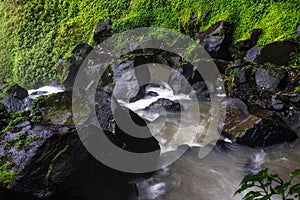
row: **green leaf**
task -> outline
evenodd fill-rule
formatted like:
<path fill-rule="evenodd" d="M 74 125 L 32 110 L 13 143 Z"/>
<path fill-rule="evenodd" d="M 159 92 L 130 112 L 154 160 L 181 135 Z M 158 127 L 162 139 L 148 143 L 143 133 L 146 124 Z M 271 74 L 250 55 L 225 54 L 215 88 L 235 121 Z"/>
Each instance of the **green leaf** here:
<path fill-rule="evenodd" d="M 251 191 L 249 192 L 244 196 L 242 200 L 252 200 L 257 197 L 264 196 L 259 192 Z"/>
<path fill-rule="evenodd" d="M 300 169 L 298 169 L 296 170 L 291 173 L 290 172 L 290 177 L 293 178 L 300 175 Z"/>
<path fill-rule="evenodd" d="M 276 193 L 277 194 L 284 195 L 286 190 L 290 184 L 290 182 L 287 182 L 287 183 L 280 185 L 276 186 L 274 189 Z"/>
<path fill-rule="evenodd" d="M 300 183 L 299 183 L 295 185 L 293 185 L 290 189 L 289 194 L 292 194 L 290 195 L 295 194 L 300 194 Z"/>
<path fill-rule="evenodd" d="M 250 184 L 246 183 L 242 183 L 240 186 L 240 188 L 233 194 L 235 195 L 240 193 L 249 188 L 253 187 L 254 185 L 254 184 L 252 181 Z"/>
<path fill-rule="evenodd" d="M 257 199 L 258 200 L 270 200 L 271 196 L 273 195 L 271 194 L 267 195 L 266 195 L 261 198 Z"/>

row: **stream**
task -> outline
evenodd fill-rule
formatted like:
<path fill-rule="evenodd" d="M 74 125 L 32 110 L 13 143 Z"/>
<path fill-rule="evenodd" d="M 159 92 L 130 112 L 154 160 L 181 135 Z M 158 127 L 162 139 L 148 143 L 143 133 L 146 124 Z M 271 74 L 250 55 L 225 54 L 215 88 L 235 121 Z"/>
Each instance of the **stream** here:
<path fill-rule="evenodd" d="M 150 121 L 148 125 L 152 133 L 159 142 L 162 150 L 162 154 L 169 151 L 176 151 L 177 148 L 183 145 L 191 146 L 180 159 L 168 166 L 162 169 L 149 179 L 139 179 L 136 182 L 141 200 L 214 200 L 218 199 L 227 200 L 240 200 L 242 195 L 233 196 L 240 182 L 245 175 L 251 172 L 254 173 L 264 168 L 269 168 L 271 173 L 277 173 L 286 180 L 289 173 L 300 166 L 300 140 L 293 143 L 286 143 L 266 148 L 251 148 L 228 142 L 220 142 L 220 145 L 215 145 L 208 155 L 203 158 L 199 158 L 199 151 L 203 143 L 207 129 L 207 120 L 209 119 L 210 111 L 209 102 L 197 102 L 200 112 L 200 124 L 197 116 L 193 116 L 195 109 L 195 100 L 185 95 L 174 96 L 169 87 L 148 88 L 146 92 L 153 91 L 160 95 L 156 97 L 147 97 L 136 102 L 132 103 L 119 102 L 125 106 L 133 110 L 141 116 Z M 167 98 L 171 100 L 178 100 L 188 112 L 185 114 L 173 114 L 170 116 L 161 117 L 161 114 L 146 112 L 142 109 L 159 98 Z M 279 199 L 275 197 L 271 199 Z"/>
<path fill-rule="evenodd" d="M 203 143 L 207 129 L 207 122 L 210 116 L 210 102 L 199 102 L 187 95 L 173 95 L 172 89 L 166 84 L 162 87 L 153 87 L 147 88 L 147 92 L 151 91 L 156 92 L 158 96 L 145 98 L 132 103 L 126 103 L 119 100 L 119 103 L 133 110 L 141 116 L 149 121 L 148 126 L 153 134 L 160 143 L 162 154 L 170 151 L 174 151 L 181 146 L 186 145 L 191 146 L 177 161 L 155 173 L 151 178 L 135 180 L 141 200 L 214 200 L 218 199 L 225 200 L 240 200 L 242 195 L 233 196 L 240 182 L 245 175 L 251 172 L 254 173 L 264 168 L 269 168 L 271 173 L 277 173 L 286 180 L 289 173 L 295 169 L 300 167 L 300 140 L 292 143 L 286 143 L 266 148 L 251 148 L 228 142 L 222 142 L 214 146 L 208 155 L 203 158 L 199 158 L 199 151 Z M 180 102 L 186 112 L 172 114 L 143 111 L 143 109 L 160 98 L 164 98 Z M 30 90 L 29 92 L 32 99 L 38 96 L 62 91 L 61 87 L 45 87 L 37 90 Z"/>

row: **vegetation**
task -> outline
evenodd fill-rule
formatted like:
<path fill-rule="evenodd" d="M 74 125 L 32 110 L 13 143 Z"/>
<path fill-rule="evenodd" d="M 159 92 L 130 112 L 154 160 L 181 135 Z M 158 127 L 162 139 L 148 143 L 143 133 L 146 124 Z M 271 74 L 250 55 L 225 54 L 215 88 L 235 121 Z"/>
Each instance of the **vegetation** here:
<path fill-rule="evenodd" d="M 295 178 L 300 176 L 300 169 L 295 170 L 294 172 L 290 173 L 290 179 L 286 182 L 276 174 L 269 174 L 268 169 L 264 169 L 256 174 L 249 174 L 245 176 L 241 183 L 239 189 L 235 193 L 235 195 L 243 192 L 248 191 L 244 196 L 242 200 L 268 200 L 274 196 L 281 197 L 282 200 L 289 200 L 300 199 L 300 183 L 292 183 Z"/>
<path fill-rule="evenodd" d="M 17 174 L 15 171 L 11 170 L 11 169 L 13 166 L 13 164 L 3 164 L 5 165 L 0 165 L 0 185 L 6 187 L 10 187 L 10 185 L 15 178 L 16 178 Z"/>
<path fill-rule="evenodd" d="M 56 68 L 57 59 L 68 57 L 76 44 L 82 41 L 93 45 L 93 32 L 97 21 L 111 19 L 113 23 L 112 29 L 114 33 L 138 27 L 155 26 L 180 30 L 192 36 L 198 31 L 203 30 L 220 20 L 225 20 L 235 24 L 234 41 L 247 38 L 253 28 L 261 28 L 263 33 L 259 40 L 260 45 L 290 37 L 297 38 L 295 27 L 300 21 L 300 5 L 298 0 L 266 0 L 262 1 L 252 0 L 215 0 L 211 1 L 205 0 L 109 0 L 67 0 L 6 0 L 0 2 L 0 81 L 4 79 L 9 82 L 14 82 L 26 87 L 32 86 L 39 82 L 46 82 L 58 80 L 60 76 Z M 212 13 L 206 17 L 201 16 L 206 10 Z M 194 20 L 190 19 L 193 14 L 197 14 L 198 18 Z"/>

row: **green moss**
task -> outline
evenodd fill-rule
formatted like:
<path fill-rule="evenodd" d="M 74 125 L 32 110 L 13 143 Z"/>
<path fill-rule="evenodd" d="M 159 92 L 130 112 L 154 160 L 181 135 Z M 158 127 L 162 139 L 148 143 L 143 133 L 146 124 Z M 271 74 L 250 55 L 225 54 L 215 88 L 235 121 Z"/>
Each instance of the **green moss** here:
<path fill-rule="evenodd" d="M 14 0 L 0 2 L 0 81 L 4 79 L 10 82 L 18 83 L 23 86 L 31 86 L 39 82 L 58 81 L 62 73 L 56 69 L 56 63 L 59 58 L 67 58 L 77 43 L 82 42 L 93 44 L 93 33 L 96 23 L 100 20 L 112 19 L 113 23 L 112 32 L 116 33 L 138 27 L 153 26 L 181 30 L 193 37 L 195 32 L 205 30 L 215 23 L 221 20 L 229 21 L 235 25 L 234 42 L 248 38 L 253 28 L 260 28 L 264 31 L 258 41 L 259 45 L 287 38 L 298 38 L 295 29 L 300 20 L 300 5 L 298 0 L 267 0 L 263 1 L 249 0 L 157 0 L 72 0 L 43 0 L 31 1 Z M 212 13 L 205 18 L 201 17 L 202 13 L 208 10 Z M 200 16 L 195 20 L 191 20 L 193 14 Z"/>
<path fill-rule="evenodd" d="M 4 187 L 8 187 L 7 188 L 11 187 L 11 185 L 13 181 L 17 176 L 18 175 L 15 171 L 11 170 L 13 166 L 13 164 L 3 164 L 5 165 L 0 165 L 0 185 Z"/>
<path fill-rule="evenodd" d="M 35 136 L 33 136 L 27 137 L 26 134 L 22 133 L 19 133 L 17 139 L 8 140 L 7 142 L 11 145 L 12 145 L 16 146 L 18 150 L 22 149 L 23 148 L 25 144 L 32 142 L 35 138 Z"/>

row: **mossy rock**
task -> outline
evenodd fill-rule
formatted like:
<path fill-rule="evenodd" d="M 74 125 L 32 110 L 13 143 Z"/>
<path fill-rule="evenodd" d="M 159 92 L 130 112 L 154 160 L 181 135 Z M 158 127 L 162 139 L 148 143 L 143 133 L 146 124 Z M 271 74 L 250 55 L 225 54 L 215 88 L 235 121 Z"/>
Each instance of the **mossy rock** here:
<path fill-rule="evenodd" d="M 35 116 L 36 117 L 41 117 L 42 124 L 43 123 L 48 124 L 52 124 L 69 125 L 73 124 L 72 113 L 72 91 L 65 91 L 67 92 L 63 92 L 46 96 L 42 96 L 33 101 L 32 106 L 32 112 Z"/>

